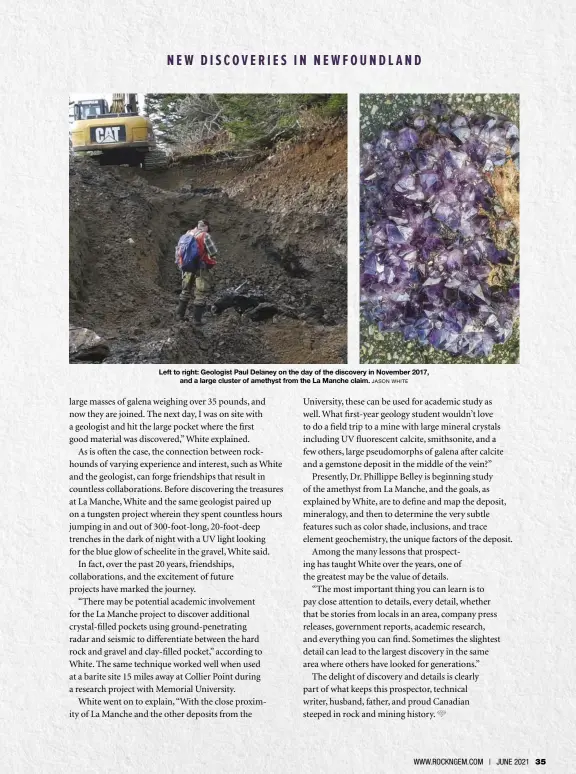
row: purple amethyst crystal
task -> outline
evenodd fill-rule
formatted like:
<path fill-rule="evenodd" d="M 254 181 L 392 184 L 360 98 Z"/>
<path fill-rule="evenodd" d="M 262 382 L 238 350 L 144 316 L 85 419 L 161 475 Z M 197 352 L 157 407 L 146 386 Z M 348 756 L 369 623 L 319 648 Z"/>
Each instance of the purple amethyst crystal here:
<path fill-rule="evenodd" d="M 363 146 L 361 181 L 361 300 L 366 318 L 384 332 L 402 332 L 405 338 L 457 355 L 473 358 L 489 356 L 494 344 L 504 343 L 511 334 L 519 303 L 517 268 L 507 240 L 515 238 L 516 227 L 505 211 L 490 180 L 494 170 L 511 160 L 518 164 L 519 128 L 504 116 L 492 114 L 466 116 L 451 113 L 442 103 L 435 103 L 383 131 L 376 140 Z"/>
<path fill-rule="evenodd" d="M 397 143 L 399 151 L 409 151 L 416 147 L 418 143 L 418 133 L 412 128 L 405 127 L 399 131 L 397 137 Z"/>

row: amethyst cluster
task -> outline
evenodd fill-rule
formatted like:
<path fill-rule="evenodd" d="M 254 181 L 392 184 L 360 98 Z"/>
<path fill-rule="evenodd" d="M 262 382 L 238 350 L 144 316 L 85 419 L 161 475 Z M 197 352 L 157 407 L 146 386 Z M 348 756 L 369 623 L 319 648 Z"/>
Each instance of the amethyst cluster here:
<path fill-rule="evenodd" d="M 364 145 L 361 172 L 361 289 L 364 314 L 384 332 L 402 332 L 405 338 L 457 355 L 479 358 L 490 354 L 495 343 L 504 343 L 510 336 L 518 309 L 517 228 L 495 189 L 491 173 L 506 164 L 519 164 L 519 129 L 504 116 L 493 114 L 465 116 L 436 103 L 425 109 L 419 109 L 384 132 L 372 143 Z"/>

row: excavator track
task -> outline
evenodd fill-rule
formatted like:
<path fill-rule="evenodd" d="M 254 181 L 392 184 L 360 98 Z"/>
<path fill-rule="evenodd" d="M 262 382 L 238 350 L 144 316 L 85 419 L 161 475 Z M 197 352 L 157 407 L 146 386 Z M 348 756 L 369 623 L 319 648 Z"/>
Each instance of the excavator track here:
<path fill-rule="evenodd" d="M 162 170 L 169 168 L 169 163 L 167 155 L 162 151 L 157 149 L 147 152 L 142 163 L 142 167 L 145 171 Z"/>

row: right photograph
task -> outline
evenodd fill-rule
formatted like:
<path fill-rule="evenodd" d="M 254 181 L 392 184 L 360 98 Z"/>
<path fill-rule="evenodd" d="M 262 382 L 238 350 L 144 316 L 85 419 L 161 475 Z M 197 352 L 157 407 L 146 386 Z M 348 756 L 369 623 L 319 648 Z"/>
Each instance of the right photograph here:
<path fill-rule="evenodd" d="M 364 364 L 405 363 L 476 364 L 514 364 L 519 362 L 519 94 L 365 94 L 360 96 L 360 362 Z"/>

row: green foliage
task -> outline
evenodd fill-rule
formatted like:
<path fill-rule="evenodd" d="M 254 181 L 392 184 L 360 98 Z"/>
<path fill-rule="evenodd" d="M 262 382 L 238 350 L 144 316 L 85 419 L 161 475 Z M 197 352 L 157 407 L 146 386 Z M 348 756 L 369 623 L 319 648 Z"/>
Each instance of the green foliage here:
<path fill-rule="evenodd" d="M 347 103 L 346 95 L 334 94 L 146 94 L 145 99 L 145 111 L 152 121 L 159 136 L 164 143 L 189 149 L 215 146 L 236 149 L 274 145 L 278 140 L 298 134 L 302 129 L 302 118 L 307 114 L 315 114 L 324 119 L 335 119 L 345 115 Z"/>
<path fill-rule="evenodd" d="M 331 95 L 324 95 L 327 97 L 326 101 L 321 104 L 318 109 L 321 115 L 330 118 L 336 118 L 345 116 L 347 113 L 347 94 L 333 94 Z"/>

